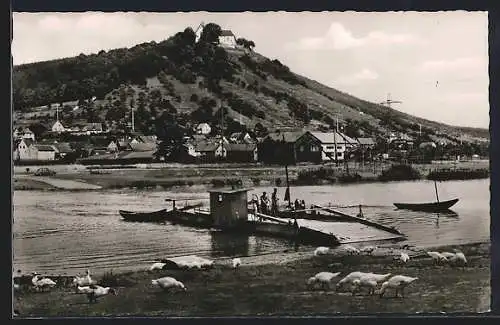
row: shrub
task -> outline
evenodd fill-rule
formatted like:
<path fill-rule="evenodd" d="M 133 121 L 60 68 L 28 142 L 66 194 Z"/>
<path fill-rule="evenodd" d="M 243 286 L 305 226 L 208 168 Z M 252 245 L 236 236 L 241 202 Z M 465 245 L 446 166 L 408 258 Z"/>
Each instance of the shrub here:
<path fill-rule="evenodd" d="M 403 165 L 393 165 L 388 169 L 383 171 L 379 178 L 380 181 L 394 181 L 413 180 L 417 180 L 421 178 L 421 176 L 419 172 L 411 166 L 402 164 Z"/>

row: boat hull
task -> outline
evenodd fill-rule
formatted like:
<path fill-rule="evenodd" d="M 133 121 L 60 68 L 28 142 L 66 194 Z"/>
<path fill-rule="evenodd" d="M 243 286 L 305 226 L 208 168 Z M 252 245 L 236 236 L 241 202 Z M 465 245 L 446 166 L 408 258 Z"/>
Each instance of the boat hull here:
<path fill-rule="evenodd" d="M 455 204 L 460 200 L 458 199 L 451 200 L 439 202 L 425 203 L 393 203 L 399 209 L 403 209 L 415 211 L 432 212 L 440 212 L 447 211 Z"/>
<path fill-rule="evenodd" d="M 119 210 L 119 214 L 121 215 L 123 219 L 127 221 L 140 222 L 160 222 L 165 221 L 167 216 L 169 212 L 165 209 L 149 212 L 135 212 L 123 210 Z"/>

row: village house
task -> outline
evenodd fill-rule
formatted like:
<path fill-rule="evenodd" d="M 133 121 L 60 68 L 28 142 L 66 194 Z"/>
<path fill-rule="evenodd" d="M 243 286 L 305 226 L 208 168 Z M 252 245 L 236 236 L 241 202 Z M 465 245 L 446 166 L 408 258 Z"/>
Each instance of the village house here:
<path fill-rule="evenodd" d="M 369 138 L 364 137 L 360 138 L 357 138 L 358 143 L 361 150 L 372 150 L 375 148 L 376 144 L 376 143 L 373 138 Z"/>
<path fill-rule="evenodd" d="M 60 143 L 55 143 L 54 146 L 57 150 L 58 156 L 60 159 L 64 159 L 65 158 L 69 155 L 73 153 L 74 153 L 74 149 L 71 147 L 70 143 L 66 142 L 58 142 Z"/>
<path fill-rule="evenodd" d="M 336 158 L 338 162 L 339 161 L 344 161 L 346 158 L 346 153 L 353 149 L 357 145 L 356 141 L 344 134 L 339 132 L 312 132 L 311 134 L 318 139 L 321 143 L 321 157 L 322 161 L 335 161 Z"/>
<path fill-rule="evenodd" d="M 226 152 L 226 160 L 232 162 L 256 162 L 258 159 L 258 150 L 256 144 L 232 143 L 225 144 L 223 145 Z"/>
<path fill-rule="evenodd" d="M 35 146 L 37 150 L 37 160 L 44 161 L 52 161 L 57 159 L 58 157 L 58 152 L 57 148 L 53 145 L 36 144 Z"/>
<path fill-rule="evenodd" d="M 294 131 L 290 132 L 275 132 L 267 135 L 258 146 L 258 154 L 259 160 L 265 163 L 275 163 L 282 164 L 286 163 L 311 162 L 319 162 L 322 160 L 321 141 L 315 137 L 308 131 Z"/>
<path fill-rule="evenodd" d="M 89 134 L 87 135 L 94 134 L 98 134 L 103 132 L 102 123 L 86 123 L 88 124 L 84 125 L 82 129 L 80 130 L 84 133 Z"/>
<path fill-rule="evenodd" d="M 131 149 L 131 151 L 140 152 L 152 151 L 156 151 L 157 149 L 157 145 L 154 143 L 144 143 L 140 142 L 134 143 L 135 142 L 130 142 L 129 145 Z"/>
<path fill-rule="evenodd" d="M 52 129 L 52 132 L 56 132 L 58 133 L 65 132 L 66 130 L 62 123 L 58 120 L 52 125 L 51 131 Z"/>
<path fill-rule="evenodd" d="M 118 152 L 119 150 L 119 146 L 118 141 L 113 140 L 108 144 L 107 148 L 108 152 Z"/>
<path fill-rule="evenodd" d="M 13 138 L 16 139 L 30 139 L 34 141 L 35 141 L 35 134 L 27 127 L 23 129 L 19 128 L 16 128 L 13 133 Z"/>
<path fill-rule="evenodd" d="M 201 123 L 197 125 L 195 129 L 197 134 L 207 135 L 211 133 L 211 128 L 209 124 L 207 123 Z"/>
<path fill-rule="evenodd" d="M 224 155 L 224 152 L 222 152 L 223 147 L 218 143 L 209 142 L 206 142 L 202 143 L 196 143 L 195 146 L 196 157 L 199 157 L 202 162 L 212 162 L 216 160 L 216 158 L 218 158 Z"/>
<path fill-rule="evenodd" d="M 230 142 L 233 143 L 240 143 L 251 144 L 255 144 L 256 142 L 250 135 L 248 132 L 235 132 L 237 133 L 232 133 L 229 138 Z"/>
<path fill-rule="evenodd" d="M 14 160 L 24 161 L 29 160 L 37 160 L 38 158 L 38 152 L 34 142 L 32 139 L 18 139 L 20 140 L 16 140 L 15 147 L 14 155 Z"/>

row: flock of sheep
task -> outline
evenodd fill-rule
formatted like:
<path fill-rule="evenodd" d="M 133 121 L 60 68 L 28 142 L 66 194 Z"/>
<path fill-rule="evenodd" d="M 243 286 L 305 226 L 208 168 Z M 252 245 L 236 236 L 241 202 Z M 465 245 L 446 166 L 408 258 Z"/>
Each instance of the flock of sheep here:
<path fill-rule="evenodd" d="M 404 298 L 404 288 L 419 278 L 403 275 L 379 274 L 356 271 L 348 274 L 336 284 L 336 290 L 339 291 L 347 286 L 354 295 L 363 288 L 368 289 L 368 295 L 378 294 L 381 298 L 388 289 L 393 289 L 397 298 L 399 294 Z M 91 278 L 90 272 L 88 269 L 84 276 L 74 276 L 72 284 L 77 294 L 86 294 L 90 303 L 95 303 L 97 299 L 105 296 L 109 294 L 117 295 L 117 291 L 113 288 L 99 286 L 95 280 Z M 467 265 L 467 260 L 462 252 L 456 250 L 452 253 L 446 252 L 426 251 L 425 255 L 430 256 L 435 264 L 463 265 Z M 310 288 L 320 286 L 324 288 L 331 289 L 332 281 L 340 276 L 340 272 L 320 272 L 306 280 L 306 285 Z M 165 291 L 169 291 L 173 289 L 187 291 L 187 287 L 183 283 L 172 277 L 167 277 L 169 276 L 151 280 L 151 285 L 159 288 Z M 33 273 L 31 283 L 36 291 L 46 291 L 56 286 L 56 282 L 47 277 L 41 277 L 38 273 Z M 358 255 L 363 254 L 372 255 L 374 251 L 379 248 L 376 246 L 367 246 L 360 249 L 354 247 L 350 245 L 343 245 L 342 250 L 348 255 Z M 398 256 L 394 256 L 394 260 L 404 264 L 410 262 L 410 257 L 406 252 L 401 252 Z M 314 252 L 314 256 L 326 255 L 330 253 L 331 249 L 327 247 L 317 247 Z M 147 269 L 151 271 L 161 270 L 165 268 L 165 263 L 156 262 Z M 206 266 L 212 266 L 213 261 L 206 260 L 208 264 L 193 263 L 189 268 L 196 268 L 200 269 Z M 231 260 L 232 268 L 237 269 L 242 263 L 240 258 L 235 258 Z M 20 290 L 20 285 L 13 282 L 14 290 Z M 380 289 L 376 289 L 380 284 Z"/>
<path fill-rule="evenodd" d="M 379 274 L 356 271 L 350 273 L 338 282 L 336 286 L 337 290 L 349 285 L 353 296 L 363 288 L 368 288 L 368 295 L 378 294 L 381 298 L 388 289 L 394 289 L 396 298 L 400 295 L 404 298 L 404 288 L 418 279 L 417 277 L 405 276 L 406 275 Z M 453 252 L 444 252 L 428 251 L 424 253 L 432 258 L 434 264 L 467 265 L 467 260 L 464 254 L 457 250 Z M 306 281 L 307 285 L 312 286 L 316 286 L 319 284 L 324 288 L 330 289 L 333 280 L 339 276 L 340 272 L 333 273 L 331 272 L 320 272 Z M 360 255 L 362 252 L 370 255 L 379 247 L 375 246 L 367 246 L 359 249 L 350 245 L 342 246 L 342 250 L 349 255 Z M 399 256 L 395 256 L 394 259 L 404 264 L 409 263 L 410 257 L 407 253 L 401 252 Z M 314 252 L 314 256 L 326 255 L 330 253 L 331 249 L 327 247 L 317 247 Z M 379 284 L 382 284 L 379 290 L 376 289 Z"/>

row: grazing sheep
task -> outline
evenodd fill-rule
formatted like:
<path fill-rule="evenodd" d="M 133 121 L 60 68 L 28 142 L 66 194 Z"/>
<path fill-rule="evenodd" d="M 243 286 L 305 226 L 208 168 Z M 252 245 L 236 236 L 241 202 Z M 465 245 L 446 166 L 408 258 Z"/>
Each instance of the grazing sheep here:
<path fill-rule="evenodd" d="M 455 257 L 455 253 L 447 252 L 441 252 L 440 254 L 443 256 L 448 260 L 449 260 Z"/>
<path fill-rule="evenodd" d="M 390 273 L 384 274 L 366 273 L 362 275 L 361 278 L 367 278 L 375 280 L 378 283 L 386 281 L 390 278 L 392 274 Z"/>
<path fill-rule="evenodd" d="M 352 294 L 353 296 L 359 291 L 361 287 L 367 287 L 368 289 L 368 294 L 370 295 L 374 294 L 378 283 L 376 280 L 368 276 L 363 276 L 359 278 L 352 281 Z"/>
<path fill-rule="evenodd" d="M 405 264 L 410 260 L 410 258 L 408 254 L 403 252 L 401 252 L 399 259 L 399 261 Z"/>
<path fill-rule="evenodd" d="M 344 285 L 351 284 L 354 280 L 358 279 L 365 274 L 367 274 L 367 273 L 356 271 L 350 273 L 338 282 L 336 286 L 337 290 L 338 290 L 344 286 Z"/>
<path fill-rule="evenodd" d="M 442 262 L 446 262 L 447 261 L 446 257 L 441 254 L 438 252 L 432 251 L 427 252 L 427 253 L 433 260 L 434 264 L 438 264 Z"/>
<path fill-rule="evenodd" d="M 150 271 L 161 270 L 163 269 L 166 264 L 167 263 L 155 262 L 157 263 L 152 264 L 150 268 L 149 269 Z"/>
<path fill-rule="evenodd" d="M 395 297 L 398 297 L 398 293 L 401 292 L 401 297 L 404 298 L 404 288 L 419 278 L 415 277 L 412 277 L 400 275 L 397 275 L 392 277 L 387 281 L 382 284 L 381 288 L 378 292 L 379 296 L 382 297 L 387 289 L 390 288 L 395 290 Z"/>
<path fill-rule="evenodd" d="M 35 273 L 35 274 L 32 279 L 32 283 L 37 291 L 44 291 L 45 289 L 49 289 L 53 288 L 56 284 L 53 280 L 49 278 L 45 278 L 39 279 L 40 276 L 39 275 Z"/>
<path fill-rule="evenodd" d="M 309 278 L 306 282 L 308 286 L 313 286 L 317 284 L 318 283 L 325 289 L 331 289 L 331 281 L 335 278 L 341 273 L 339 272 L 334 273 L 328 272 L 321 272 L 319 273 L 318 273 L 314 276 Z"/>
<path fill-rule="evenodd" d="M 232 267 L 234 268 L 238 268 L 241 264 L 241 259 L 239 258 L 234 258 L 232 261 Z"/>
<path fill-rule="evenodd" d="M 114 289 L 109 287 L 104 287 L 96 285 L 92 285 L 88 287 L 83 288 L 85 289 L 84 290 L 90 303 L 97 302 L 97 299 L 107 295 L 111 293 L 112 294 L 116 296 L 118 292 Z"/>
<path fill-rule="evenodd" d="M 467 260 L 465 256 L 462 252 L 459 252 L 457 251 L 452 258 L 449 259 L 450 263 L 456 265 L 460 264 L 461 265 L 463 266 L 467 264 Z"/>
<path fill-rule="evenodd" d="M 366 246 L 361 249 L 361 252 L 365 253 L 369 255 L 370 255 L 379 247 L 375 246 Z"/>
<path fill-rule="evenodd" d="M 75 276 L 73 280 L 73 284 L 75 287 L 81 286 L 79 287 L 88 286 L 94 284 L 96 284 L 96 281 L 91 279 L 90 275 L 90 271 L 88 269 L 86 272 L 86 276 L 83 277 Z"/>
<path fill-rule="evenodd" d="M 344 248 L 345 251 L 350 255 L 358 255 L 360 254 L 360 250 L 359 250 L 353 246 L 349 245 L 346 245 Z"/>
<path fill-rule="evenodd" d="M 151 281 L 152 285 L 160 288 L 164 290 L 165 291 L 167 291 L 171 289 L 178 288 L 184 291 L 187 291 L 187 289 L 182 282 L 179 281 L 172 277 L 164 277 L 157 279 Z"/>
<path fill-rule="evenodd" d="M 76 289 L 76 293 L 81 294 L 88 294 L 92 293 L 94 289 L 89 286 L 85 286 L 81 287 L 82 286 L 77 286 Z"/>
<path fill-rule="evenodd" d="M 327 247 L 319 246 L 321 247 L 317 247 L 314 252 L 314 256 L 326 255 L 328 254 L 330 249 Z"/>

